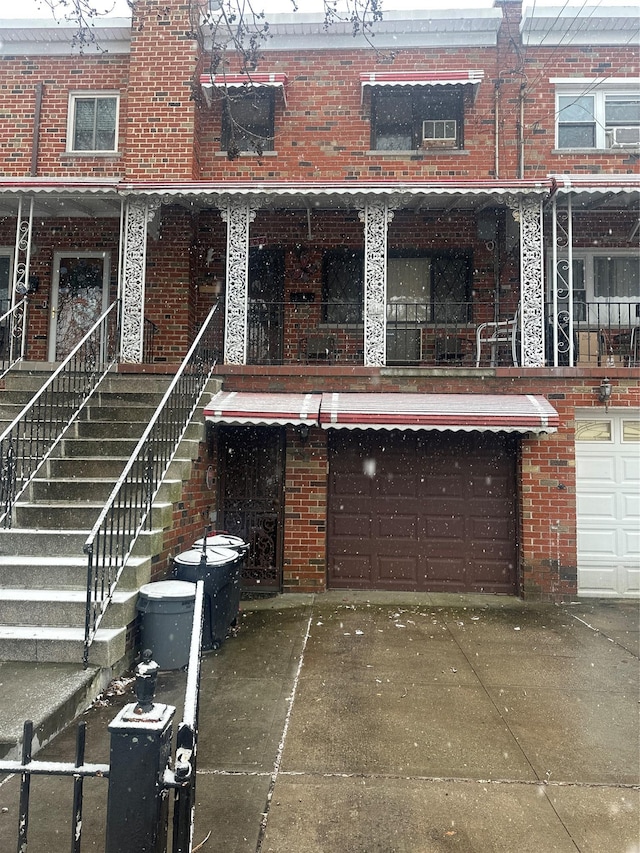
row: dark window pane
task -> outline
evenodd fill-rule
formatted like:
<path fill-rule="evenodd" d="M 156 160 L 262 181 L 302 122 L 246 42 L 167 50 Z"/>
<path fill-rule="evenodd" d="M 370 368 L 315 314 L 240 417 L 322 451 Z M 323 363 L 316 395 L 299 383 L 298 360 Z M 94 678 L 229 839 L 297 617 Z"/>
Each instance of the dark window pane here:
<path fill-rule="evenodd" d="M 610 258 L 606 257 L 594 257 L 594 294 L 596 298 L 632 298 L 636 299 L 640 297 L 640 258 L 627 256 Z"/>
<path fill-rule="evenodd" d="M 640 98 L 636 97 L 612 97 L 606 99 L 605 110 L 605 121 L 606 125 L 622 126 L 635 125 L 640 124 Z"/>
<path fill-rule="evenodd" d="M 558 148 L 595 148 L 595 125 L 560 125 L 558 131 Z"/>
<path fill-rule="evenodd" d="M 323 262 L 323 322 L 341 324 L 362 323 L 363 284 L 363 259 L 362 254 L 348 250 L 339 250 L 326 253 Z"/>
<path fill-rule="evenodd" d="M 265 150 L 273 150 L 274 122 L 274 102 L 273 91 L 264 89 L 247 92 L 230 92 L 224 96 L 229 99 L 223 103 L 223 122 L 222 145 L 223 150 L 228 150 L 232 141 L 240 151 L 252 151 L 258 148 Z"/>

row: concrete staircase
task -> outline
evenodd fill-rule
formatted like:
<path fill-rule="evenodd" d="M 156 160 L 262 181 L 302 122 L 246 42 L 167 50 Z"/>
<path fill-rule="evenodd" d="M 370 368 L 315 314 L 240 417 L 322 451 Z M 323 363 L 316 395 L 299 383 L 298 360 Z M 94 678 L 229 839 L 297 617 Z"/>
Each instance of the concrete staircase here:
<path fill-rule="evenodd" d="M 90 652 L 90 670 L 82 680 L 77 671 L 81 667 L 84 633 L 87 558 L 83 553 L 83 545 L 126 462 L 170 382 L 170 377 L 113 374 L 106 378 L 81 415 L 15 507 L 12 529 L 0 529 L 0 686 L 9 663 L 38 666 L 41 675 L 46 664 L 64 681 L 69 676 L 65 668 L 71 667 L 75 681 L 83 681 L 81 689 L 92 697 L 129 663 L 126 646 L 126 627 L 135 619 L 138 588 L 150 580 L 152 562 L 162 549 L 162 530 L 171 523 L 173 502 L 180 500 L 184 480 L 188 480 L 202 430 L 201 415 L 198 409 L 165 479 L 153 509 L 153 530 L 142 533 L 122 576 L 114 599 L 106 614 Z M 50 374 L 25 369 L 10 372 L 6 378 L 6 388 L 0 391 L 0 434 Z"/>

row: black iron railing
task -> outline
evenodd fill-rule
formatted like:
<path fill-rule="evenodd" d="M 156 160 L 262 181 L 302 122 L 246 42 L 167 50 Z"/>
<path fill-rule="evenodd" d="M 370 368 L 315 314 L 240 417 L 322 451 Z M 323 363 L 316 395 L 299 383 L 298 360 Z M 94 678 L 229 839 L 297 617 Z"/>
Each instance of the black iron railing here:
<path fill-rule="evenodd" d="M 28 302 L 26 296 L 9 310 L 4 311 L 0 317 L 0 378 L 4 375 L 12 366 L 24 356 L 26 318 Z"/>
<path fill-rule="evenodd" d="M 193 623 L 187 672 L 187 679 L 182 720 L 177 729 L 174 769 L 167 768 L 165 772 L 165 785 L 174 789 L 173 834 L 172 853 L 189 853 L 192 849 L 195 812 L 196 774 L 202 642 L 204 611 L 204 581 L 200 580 L 196 585 L 196 592 Z"/>
<path fill-rule="evenodd" d="M 153 703 L 158 665 L 150 661 L 136 667 L 136 693 L 139 703 L 127 705 L 111 723 L 110 764 L 89 763 L 85 759 L 86 721 L 77 724 L 75 762 L 38 760 L 33 758 L 34 724 L 30 721 L 24 722 L 21 759 L 17 760 L 0 760 L 0 773 L 20 776 L 16 827 L 17 851 L 28 851 L 32 794 L 31 782 L 33 775 L 69 779 L 73 786 L 70 827 L 70 853 L 80 853 L 83 837 L 83 786 L 85 777 L 108 780 L 107 814 L 101 815 L 99 834 L 103 833 L 104 845 L 96 834 L 96 826 L 89 841 L 93 849 L 98 845 L 107 853 L 140 853 L 140 838 L 150 843 L 148 849 L 167 850 L 167 792 L 173 790 L 174 797 L 172 821 L 173 835 L 172 853 L 191 853 L 193 845 L 201 656 L 204 609 L 204 581 L 199 581 L 196 586 L 183 714 L 176 735 L 174 758 L 171 762 L 171 725 L 175 708 Z M 158 714 L 150 713 L 161 708 L 168 712 L 166 739 L 158 736 Z M 144 761 L 136 761 L 133 746 L 134 741 L 144 743 Z M 37 835 L 41 837 L 47 828 L 38 827 Z M 146 792 L 151 792 L 154 803 L 147 801 Z M 57 809 L 61 800 L 58 794 L 55 805 Z"/>
<path fill-rule="evenodd" d="M 288 302 L 250 304 L 247 319 L 247 365 L 278 364 L 364 364 L 364 325 L 362 304 L 317 301 L 303 298 L 307 294 L 292 294 L 297 298 Z M 514 319 L 518 300 L 512 295 L 500 305 L 483 298 L 462 302 L 440 301 L 390 301 L 386 306 L 386 365 L 428 366 L 475 366 L 478 358 L 477 329 L 484 324 L 497 324 L 498 329 Z M 576 297 L 573 304 L 573 353 L 569 354 L 570 334 L 566 302 L 558 302 L 556 323 L 551 320 L 554 314 L 550 305 L 546 309 L 547 323 L 545 334 L 547 367 L 592 364 L 612 366 L 636 366 L 640 359 L 640 301 L 601 300 L 588 302 Z M 484 346 L 491 330 L 485 326 L 481 338 L 480 366 L 514 366 L 511 341 L 504 336 L 490 347 Z"/>
<path fill-rule="evenodd" d="M 147 318 L 144 318 L 143 347 L 143 359 L 144 363 L 153 363 L 156 353 L 155 346 L 156 342 L 155 340 L 159 330 L 157 325 Z"/>
<path fill-rule="evenodd" d="M 215 364 L 214 350 L 215 344 L 213 317 L 216 310 L 215 305 L 209 313 L 191 347 L 134 450 L 84 545 L 84 551 L 88 558 L 84 656 L 85 667 L 88 662 L 89 649 L 105 612 L 112 599 L 118 582 L 127 561 L 142 530 L 151 526 L 151 513 L 153 502 Z"/>
<path fill-rule="evenodd" d="M 559 304 L 555 323 L 550 305 L 547 312 L 549 319 L 546 336 L 548 365 L 566 366 L 570 365 L 583 366 L 634 367 L 640 365 L 640 301 L 619 301 L 603 300 L 587 302 L 576 298 L 573 303 L 573 318 L 566 304 Z"/>
<path fill-rule="evenodd" d="M 116 360 L 117 348 L 118 303 L 114 302 L 64 360 L 14 420 L 0 436 L 0 524 L 11 528 L 14 504 L 57 445 Z"/>

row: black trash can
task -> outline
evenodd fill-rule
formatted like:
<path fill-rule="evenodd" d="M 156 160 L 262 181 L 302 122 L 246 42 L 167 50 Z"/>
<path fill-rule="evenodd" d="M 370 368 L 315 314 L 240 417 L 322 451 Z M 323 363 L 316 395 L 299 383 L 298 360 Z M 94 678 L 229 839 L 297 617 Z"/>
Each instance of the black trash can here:
<path fill-rule="evenodd" d="M 236 549 L 218 547 L 194 548 L 179 555 L 174 558 L 175 575 L 178 579 L 195 583 L 199 580 L 204 580 L 204 616 L 202 649 L 206 651 L 219 648 L 226 638 L 229 628 L 235 623 L 239 611 L 240 593 L 240 568 L 243 557 Z"/>

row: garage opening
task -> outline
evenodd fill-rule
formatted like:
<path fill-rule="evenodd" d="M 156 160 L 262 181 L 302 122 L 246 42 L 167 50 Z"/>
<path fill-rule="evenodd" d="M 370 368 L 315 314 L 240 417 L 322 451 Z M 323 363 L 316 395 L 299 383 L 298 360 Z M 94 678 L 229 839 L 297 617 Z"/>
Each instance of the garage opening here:
<path fill-rule="evenodd" d="M 501 433 L 370 430 L 331 430 L 329 440 L 328 583 L 332 588 L 467 592 L 513 594 L 517 593 L 517 510 L 516 477 L 517 437 Z"/>

